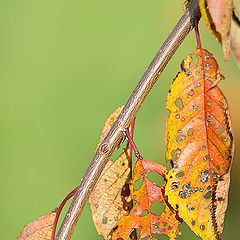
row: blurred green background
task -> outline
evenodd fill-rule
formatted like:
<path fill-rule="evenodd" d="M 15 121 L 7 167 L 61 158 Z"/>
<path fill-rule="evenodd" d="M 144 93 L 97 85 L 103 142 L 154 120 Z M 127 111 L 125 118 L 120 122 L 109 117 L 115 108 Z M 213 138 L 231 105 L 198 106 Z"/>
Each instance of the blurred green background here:
<path fill-rule="evenodd" d="M 182 8 L 182 1 L 170 0 L 152 0 L 148 1 L 126 0 L 119 1 L 107 0 L 98 1 L 68 0 L 0 0 L 0 107 L 1 111 L 0 126 L 0 154 L 1 164 L 0 185 L 1 189 L 0 212 L 1 239 L 15 239 L 26 224 L 39 216 L 46 214 L 57 206 L 65 196 L 69 192 L 79 183 L 90 162 L 95 150 L 104 121 L 109 114 L 118 106 L 124 104 L 155 54 L 183 13 Z M 135 140 L 144 158 L 165 164 L 164 130 L 166 113 L 165 102 L 170 84 L 180 69 L 181 60 L 188 54 L 195 50 L 196 43 L 193 31 L 183 43 L 167 67 L 139 112 L 136 125 Z M 238 162 L 240 154 L 239 144 L 240 140 L 240 93 L 240 71 L 237 67 L 232 56 L 229 62 L 224 62 L 220 46 L 208 32 L 203 21 L 200 27 L 203 46 L 214 53 L 226 78 L 220 85 L 229 101 L 234 127 L 236 147 L 235 158 L 232 169 L 232 178 L 229 205 L 225 221 L 223 240 L 239 240 L 240 205 L 240 168 Z M 72 239 L 102 239 L 95 231 L 90 214 L 89 205 L 87 205 L 80 219 Z M 199 239 L 183 224 L 183 239 Z"/>

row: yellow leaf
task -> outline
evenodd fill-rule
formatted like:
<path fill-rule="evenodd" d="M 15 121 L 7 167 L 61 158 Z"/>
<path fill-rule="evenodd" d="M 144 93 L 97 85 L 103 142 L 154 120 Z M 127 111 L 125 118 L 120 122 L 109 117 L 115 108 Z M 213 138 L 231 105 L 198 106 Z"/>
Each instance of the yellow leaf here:
<path fill-rule="evenodd" d="M 167 102 L 167 109 L 171 110 L 167 122 L 167 128 L 166 133 L 167 149 L 166 158 L 171 161 L 173 167 L 166 176 L 167 180 L 165 191 L 171 206 L 177 210 L 179 215 L 197 235 L 206 240 L 217 240 L 221 234 L 225 211 L 226 211 L 229 182 L 228 176 L 230 169 L 232 157 L 232 139 L 230 115 L 226 99 L 221 91 L 217 86 L 217 82 L 222 78 L 218 65 L 213 55 L 206 50 L 202 49 L 197 49 L 184 60 L 182 64 L 182 72 L 178 74 L 171 87 Z M 224 193 L 218 190 L 224 188 Z"/>
<path fill-rule="evenodd" d="M 110 158 L 102 173 L 95 187 L 93 192 L 91 194 L 89 199 L 91 206 L 93 220 L 98 233 L 104 237 L 104 239 L 108 239 L 110 233 L 112 229 L 122 215 L 127 213 L 128 208 L 125 209 L 127 203 L 127 199 L 122 196 L 122 190 L 126 182 L 130 178 L 129 157 L 129 151 L 124 151 L 118 158 L 115 162 L 111 162 Z"/>

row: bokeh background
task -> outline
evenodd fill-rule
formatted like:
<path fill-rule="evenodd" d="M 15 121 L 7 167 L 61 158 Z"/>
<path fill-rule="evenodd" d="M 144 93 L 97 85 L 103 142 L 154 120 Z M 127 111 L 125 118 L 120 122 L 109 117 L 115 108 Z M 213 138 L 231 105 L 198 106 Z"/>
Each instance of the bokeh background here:
<path fill-rule="evenodd" d="M 117 107 L 124 104 L 155 54 L 183 13 L 182 8 L 182 1 L 170 0 L 130 0 L 104 0 L 100 1 L 66 0 L 0 0 L 0 157 L 1 161 L 0 172 L 0 216 L 1 238 L 6 240 L 15 239 L 26 224 L 36 218 L 49 212 L 59 204 L 65 195 L 78 185 L 91 160 L 98 142 L 100 131 L 107 116 Z M 144 158 L 165 164 L 164 128 L 166 115 L 165 102 L 170 83 L 180 69 L 181 60 L 188 54 L 195 50 L 196 43 L 193 31 L 183 43 L 152 90 L 138 114 L 136 125 L 135 140 Z M 203 46 L 211 51 L 215 55 L 226 78 L 220 85 L 229 101 L 234 129 L 236 146 L 235 157 L 232 169 L 232 179 L 229 204 L 226 216 L 223 240 L 239 240 L 240 204 L 240 167 L 238 161 L 240 154 L 239 144 L 240 140 L 240 93 L 240 70 L 236 65 L 232 55 L 229 62 L 224 62 L 220 46 L 208 32 L 202 21 L 200 28 Z M 87 205 L 80 219 L 72 239 L 102 239 L 96 232 L 92 222 L 89 205 Z M 181 239 L 199 239 L 183 224 L 181 228 L 183 232 Z"/>

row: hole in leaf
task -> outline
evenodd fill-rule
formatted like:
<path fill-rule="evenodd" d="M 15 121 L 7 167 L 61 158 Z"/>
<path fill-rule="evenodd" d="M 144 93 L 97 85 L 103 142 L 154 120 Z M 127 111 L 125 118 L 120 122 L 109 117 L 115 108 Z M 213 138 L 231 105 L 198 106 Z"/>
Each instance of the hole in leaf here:
<path fill-rule="evenodd" d="M 209 71 L 210 68 L 209 67 L 207 63 L 206 66 L 203 68 L 208 71 Z"/>
<path fill-rule="evenodd" d="M 139 216 L 144 216 L 148 215 L 148 211 L 146 210 L 144 210 L 144 212 L 143 210 Z"/>
<path fill-rule="evenodd" d="M 222 134 L 224 132 L 224 128 L 220 127 L 220 128 L 215 129 L 215 133 L 218 135 Z"/>
<path fill-rule="evenodd" d="M 162 186 L 164 182 L 163 177 L 158 174 L 155 172 L 148 172 L 147 175 L 147 179 L 151 181 L 152 182 L 156 183 L 158 186 Z"/>
<path fill-rule="evenodd" d="M 136 229 L 137 237 L 138 240 L 140 236 L 140 233 L 141 229 Z"/>
<path fill-rule="evenodd" d="M 165 210 L 165 206 L 160 202 L 158 201 L 154 201 L 153 203 L 152 201 L 151 208 L 151 213 L 158 215 L 161 215 L 164 210 Z"/>
<path fill-rule="evenodd" d="M 175 105 L 178 107 L 182 110 L 183 108 L 183 103 L 181 98 L 177 98 L 175 101 Z"/>
<path fill-rule="evenodd" d="M 205 77 L 205 79 L 211 81 L 212 82 L 214 82 L 218 79 L 210 77 Z"/>
<path fill-rule="evenodd" d="M 172 156 L 171 160 L 174 161 L 176 161 L 178 157 L 178 154 L 182 153 L 181 152 L 181 150 L 179 149 L 175 149 L 177 150 L 173 150 L 171 154 Z"/>
<path fill-rule="evenodd" d="M 193 90 L 190 90 L 188 93 L 189 96 L 193 96 L 194 92 Z"/>
<path fill-rule="evenodd" d="M 205 199 L 207 199 L 211 198 L 212 194 L 212 191 L 208 191 L 204 196 Z"/>
<path fill-rule="evenodd" d="M 196 54 L 195 54 L 191 56 L 192 60 L 190 63 L 190 67 L 194 67 L 192 66 L 196 67 L 198 64 L 198 58 Z"/>
<path fill-rule="evenodd" d="M 183 141 L 186 137 L 183 135 L 178 135 L 176 138 L 177 143 L 178 142 Z"/>
<path fill-rule="evenodd" d="M 159 227 L 160 223 L 158 221 L 154 226 L 155 229 L 159 229 Z"/>
<path fill-rule="evenodd" d="M 201 225 L 200 228 L 201 230 L 205 230 L 205 225 Z"/>
<path fill-rule="evenodd" d="M 108 217 L 104 217 L 102 221 L 103 224 L 107 224 L 108 219 L 106 218 Z"/>
<path fill-rule="evenodd" d="M 183 171 L 179 171 L 176 175 L 177 178 L 182 178 L 184 176 L 184 172 Z"/>
<path fill-rule="evenodd" d="M 141 179 L 138 179 L 135 183 L 133 187 L 135 191 L 139 190 L 143 182 L 143 178 L 139 178 Z"/>

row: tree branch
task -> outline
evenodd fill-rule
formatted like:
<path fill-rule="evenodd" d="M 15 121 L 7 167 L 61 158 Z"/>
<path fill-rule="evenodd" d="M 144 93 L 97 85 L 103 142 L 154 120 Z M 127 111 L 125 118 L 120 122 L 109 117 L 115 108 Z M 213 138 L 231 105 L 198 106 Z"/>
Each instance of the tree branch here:
<path fill-rule="evenodd" d="M 72 234 L 90 194 L 99 178 L 100 175 L 109 158 L 120 143 L 122 138 L 122 132 L 129 127 L 146 97 L 164 69 L 169 61 L 190 31 L 191 31 L 193 27 L 191 19 L 200 19 L 200 12 L 198 4 L 198 0 L 193 0 L 190 6 L 186 11 L 173 30 L 156 55 L 147 69 L 133 92 L 128 100 L 119 116 L 107 135 L 98 148 L 87 171 L 84 176 L 78 188 L 71 204 L 57 235 L 56 239 L 61 240 L 69 240 Z"/>

